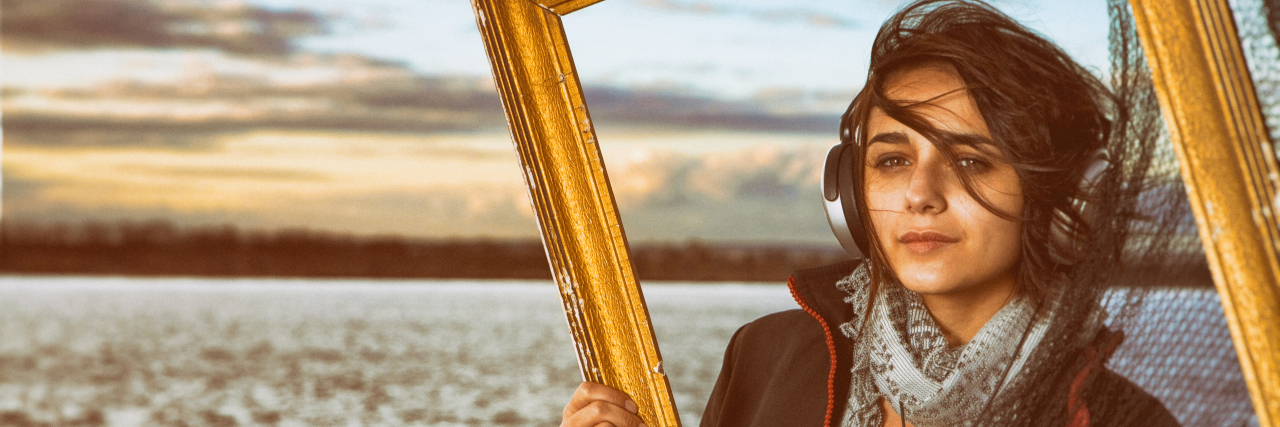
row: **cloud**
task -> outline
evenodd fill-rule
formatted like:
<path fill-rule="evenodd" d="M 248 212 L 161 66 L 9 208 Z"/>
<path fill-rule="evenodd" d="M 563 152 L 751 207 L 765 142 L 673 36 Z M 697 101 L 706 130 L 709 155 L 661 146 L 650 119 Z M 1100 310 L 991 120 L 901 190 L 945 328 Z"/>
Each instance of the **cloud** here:
<path fill-rule="evenodd" d="M 257 65 L 252 73 L 218 70 L 212 64 L 163 81 L 147 82 L 127 79 L 109 80 L 88 88 L 49 89 L 6 86 L 3 95 L 3 125 L 12 143 L 67 145 L 158 145 L 197 148 L 207 136 L 261 129 L 353 130 L 428 133 L 502 129 L 506 127 L 499 98 L 486 77 L 421 77 L 399 66 L 344 55 L 309 55 Z"/>
<path fill-rule="evenodd" d="M 292 51 L 289 42 L 299 34 L 323 30 L 324 20 L 308 12 L 267 10 L 238 3 L 165 0 L 15 0 L 4 3 L 4 39 L 34 40 L 66 46 L 215 47 L 224 51 L 179 49 L 161 50 L 137 49 L 117 54 L 64 52 L 54 55 L 14 55 L 6 57 L 6 72 L 12 77 L 3 82 L 3 127 L 16 143 L 67 145 L 138 145 L 198 148 L 210 136 L 261 129 L 295 129 L 429 133 L 503 130 L 507 126 L 500 102 L 489 76 L 421 75 L 405 65 L 354 54 L 322 54 Z M 807 95 L 775 91 L 754 99 L 726 100 L 674 88 L 626 88 L 589 85 L 583 88 L 596 124 L 662 128 L 752 130 L 778 132 L 832 133 L 838 120 L 834 110 Z M 217 27 L 226 20 L 253 30 L 217 32 L 195 37 L 195 26 Z M 241 55 L 246 52 L 292 52 L 287 55 Z M 57 82 L 41 81 L 41 77 L 66 76 Z"/>
<path fill-rule="evenodd" d="M 839 115 L 806 111 L 797 113 L 772 111 L 770 103 L 762 103 L 755 100 L 723 100 L 710 97 L 678 93 L 672 90 L 627 89 L 612 87 L 589 86 L 584 88 L 584 94 L 593 120 L 598 123 L 605 123 L 701 129 L 723 129 L 813 133 L 833 133 L 839 121 Z"/>
<path fill-rule="evenodd" d="M 3 217 L 17 221 L 66 222 L 162 219 L 186 226 L 231 223 L 249 229 L 309 228 L 361 234 L 401 234 L 420 237 L 535 237 L 538 233 L 515 155 L 504 135 L 390 139 L 372 134 L 311 135 L 288 133 L 238 136 L 205 153 L 139 148 L 102 150 L 61 147 L 6 148 Z M 707 241 L 830 243 L 817 185 L 826 139 L 810 137 L 783 145 L 730 146 L 707 153 L 641 146 L 606 147 L 605 155 L 616 199 L 629 237 L 633 242 L 702 240 Z M 741 133 L 718 136 L 725 140 L 746 140 L 754 135 Z"/>
<path fill-rule="evenodd" d="M 671 150 L 634 147 L 623 154 L 610 157 L 610 169 L 617 181 L 613 184 L 621 206 L 643 209 L 657 209 L 675 206 L 705 203 L 717 204 L 734 199 L 750 201 L 759 199 L 786 202 L 798 200 L 817 186 L 820 174 L 822 147 L 811 147 L 786 149 L 766 145 L 704 155 L 692 155 Z"/>
<path fill-rule="evenodd" d="M 640 0 L 635 2 L 643 7 L 670 12 L 688 13 L 697 14 L 708 15 L 728 13 L 731 9 L 727 7 L 707 2 L 688 2 L 684 3 L 668 0 Z"/>
<path fill-rule="evenodd" d="M 247 228 L 315 228 L 371 234 L 400 233 L 427 236 L 511 234 L 526 226 L 523 237 L 536 235 L 515 156 L 504 135 L 422 137 L 418 136 L 361 133 L 259 132 L 224 136 L 202 152 L 144 147 L 78 147 L 6 146 L 4 162 L 4 217 L 24 221 L 60 221 L 165 219 L 183 225 L 205 225 L 231 222 Z M 486 218 L 493 229 L 486 231 Z"/>
<path fill-rule="evenodd" d="M 277 168 L 257 167 L 193 166 L 167 166 L 135 165 L 130 169 L 139 173 L 158 175 L 181 176 L 196 179 L 243 180 L 280 182 L 312 182 L 329 180 L 329 176 L 321 173 L 305 171 L 282 170 Z"/>
<path fill-rule="evenodd" d="M 165 80 L 146 82 L 128 79 L 108 80 L 89 88 L 40 89 L 6 86 L 3 95 L 3 123 L 9 143 L 47 145 L 154 146 L 199 149 L 211 136 L 262 129 L 279 129 L 421 133 L 503 131 L 507 127 L 499 98 L 488 77 L 454 76 L 420 76 L 398 65 L 347 55 L 301 55 L 287 60 L 255 62 L 256 66 L 204 64 Z M 746 100 L 724 100 L 666 89 L 631 89 L 587 85 L 584 90 L 593 119 L 598 126 L 647 127 L 665 129 L 714 129 L 825 134 L 833 134 L 839 119 L 837 114 L 814 112 L 813 105 L 829 106 L 813 102 L 811 94 L 777 91 Z"/>
<path fill-rule="evenodd" d="M 692 236 L 703 240 L 751 241 L 827 242 L 830 234 L 821 205 L 818 187 L 822 162 L 827 146 L 819 143 L 787 148 L 769 145 L 762 145 L 704 155 L 687 154 L 669 150 L 638 147 L 608 156 L 611 183 L 630 237 L 635 240 L 683 240 Z"/>
<path fill-rule="evenodd" d="M 167 219 L 181 225 L 236 224 L 245 228 L 314 228 L 370 234 L 397 233 L 428 237 L 531 237 L 538 233 L 507 133 L 501 104 L 489 76 L 421 75 L 402 64 L 351 54 L 318 54 L 295 49 L 297 38 L 330 30 L 329 18 L 302 11 L 276 11 L 234 2 L 159 0 L 10 0 L 3 3 L 6 78 L 0 93 L 5 141 L 3 215 L 14 220 L 55 221 Z M 822 241 L 826 232 L 818 201 L 810 196 L 822 151 L 733 142 L 708 156 L 672 149 L 638 148 L 609 162 L 619 202 L 632 240 L 755 240 Z M 838 118 L 829 108 L 812 108 L 813 94 L 776 90 L 751 99 L 722 99 L 676 88 L 588 86 L 584 89 L 596 126 L 669 132 L 676 130 L 743 135 L 833 135 Z M 722 10 L 694 5 L 687 12 L 739 14 L 766 21 L 808 20 L 802 10 Z M 63 76 L 60 86 L 18 76 Z M 44 51 L 13 51 L 11 46 L 42 47 Z"/>
<path fill-rule="evenodd" d="M 210 48 L 239 53 L 266 54 L 283 54 L 294 51 L 292 41 L 298 37 L 324 33 L 327 25 L 324 18 L 308 11 L 294 10 L 277 11 L 235 2 L 159 0 L 6 0 L 3 4 L 3 16 L 0 22 L 6 44 L 72 48 L 127 47 L 163 48 L 182 47 Z"/>
<path fill-rule="evenodd" d="M 739 16 L 746 16 L 760 21 L 772 23 L 786 23 L 797 22 L 817 27 L 841 28 L 854 29 L 862 28 L 861 24 L 856 21 L 828 13 L 805 8 L 786 8 L 756 9 L 737 6 L 732 6 L 702 1 L 685 2 L 670 0 L 639 0 L 635 2 L 642 7 L 672 13 L 680 13 L 700 15 Z"/>

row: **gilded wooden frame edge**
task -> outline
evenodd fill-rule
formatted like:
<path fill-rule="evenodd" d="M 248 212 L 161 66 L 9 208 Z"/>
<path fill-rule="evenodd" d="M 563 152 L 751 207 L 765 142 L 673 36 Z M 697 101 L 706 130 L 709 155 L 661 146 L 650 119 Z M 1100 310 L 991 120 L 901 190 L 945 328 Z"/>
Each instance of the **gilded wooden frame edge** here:
<path fill-rule="evenodd" d="M 1227 0 L 1130 0 L 1159 101 L 1180 165 L 1206 255 L 1220 298 L 1260 426 L 1280 427 L 1280 332 L 1280 260 L 1280 222 L 1276 221 L 1280 205 L 1280 172 Z"/>
<path fill-rule="evenodd" d="M 606 0 L 534 0 L 536 4 L 558 15 L 562 16 Z"/>
<path fill-rule="evenodd" d="M 584 380 L 607 384 L 626 393 L 639 404 L 641 417 L 648 426 L 680 426 L 679 418 L 641 290 L 635 275 L 626 239 L 559 16 L 603 0 L 471 0 L 524 175 L 554 279 L 558 287 Z"/>

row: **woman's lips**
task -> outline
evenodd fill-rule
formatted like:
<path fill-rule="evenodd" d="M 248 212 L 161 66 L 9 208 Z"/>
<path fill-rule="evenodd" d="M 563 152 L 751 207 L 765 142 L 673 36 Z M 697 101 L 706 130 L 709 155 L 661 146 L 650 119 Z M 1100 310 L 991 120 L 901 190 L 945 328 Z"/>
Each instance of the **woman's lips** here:
<path fill-rule="evenodd" d="M 906 246 L 911 251 L 917 253 L 926 253 L 946 246 L 959 241 L 958 238 L 952 237 L 936 231 L 908 231 L 900 236 L 898 240 Z"/>

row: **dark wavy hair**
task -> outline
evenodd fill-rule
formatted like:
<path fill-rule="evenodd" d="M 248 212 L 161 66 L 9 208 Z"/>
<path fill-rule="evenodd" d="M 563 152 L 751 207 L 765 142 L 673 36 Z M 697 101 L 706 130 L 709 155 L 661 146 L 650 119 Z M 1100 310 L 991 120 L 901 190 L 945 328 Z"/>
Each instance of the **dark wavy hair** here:
<path fill-rule="evenodd" d="M 986 4 L 978 1 L 922 0 L 907 5 L 881 27 L 874 42 L 866 84 L 843 117 L 841 128 L 842 143 L 856 145 L 854 164 L 859 166 L 853 191 L 864 230 L 873 230 L 867 210 L 864 182 L 867 124 L 872 111 L 877 109 L 914 130 L 933 143 L 948 160 L 955 162 L 954 144 L 972 144 L 968 137 L 936 128 L 910 105 L 886 98 L 886 82 L 896 74 L 932 64 L 948 64 L 956 70 L 990 130 L 993 142 L 1016 171 L 1024 194 L 1024 212 L 1001 212 L 974 190 L 967 168 L 953 167 L 967 192 L 980 204 L 1003 219 L 1022 219 L 1022 247 L 1017 276 L 1018 289 L 1038 302 L 1053 281 L 1066 278 L 1077 253 L 1052 239 L 1053 227 L 1059 226 L 1076 236 L 1089 233 L 1088 224 L 1071 204 L 1081 197 L 1079 184 L 1092 152 L 1105 146 L 1112 127 L 1106 113 L 1113 97 L 1105 85 L 1054 44 Z M 874 232 L 868 234 L 874 275 L 893 274 Z"/>

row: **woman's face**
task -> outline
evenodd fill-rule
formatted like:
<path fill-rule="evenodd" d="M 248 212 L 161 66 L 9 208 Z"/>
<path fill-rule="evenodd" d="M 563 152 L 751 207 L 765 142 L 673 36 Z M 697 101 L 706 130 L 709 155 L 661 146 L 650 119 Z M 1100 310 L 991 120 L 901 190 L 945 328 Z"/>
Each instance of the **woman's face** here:
<path fill-rule="evenodd" d="M 865 174 L 867 205 L 873 227 L 890 265 L 905 287 L 924 296 L 960 295 L 1013 289 L 1016 266 L 1020 256 L 1021 222 L 1001 218 L 981 205 L 964 188 L 954 168 L 964 168 L 969 171 L 975 190 L 1000 211 L 1016 217 L 1021 215 L 1023 204 L 1021 187 L 1016 173 L 993 144 L 953 147 L 958 161 L 954 166 L 933 144 L 911 129 L 876 109 L 868 120 Z M 930 102 L 914 107 L 915 111 L 942 131 L 991 138 L 986 124 L 958 74 L 950 65 L 931 65 L 900 72 L 886 82 L 886 95 L 897 103 Z"/>

